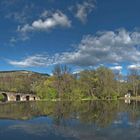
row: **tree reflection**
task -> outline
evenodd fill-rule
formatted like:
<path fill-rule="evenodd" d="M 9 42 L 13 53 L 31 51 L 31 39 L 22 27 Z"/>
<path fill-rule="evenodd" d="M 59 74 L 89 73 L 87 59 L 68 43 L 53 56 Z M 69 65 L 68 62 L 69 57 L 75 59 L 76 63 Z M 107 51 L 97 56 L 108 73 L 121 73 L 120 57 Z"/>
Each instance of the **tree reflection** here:
<path fill-rule="evenodd" d="M 39 101 L 41 102 L 31 102 L 15 103 L 11 103 L 1 104 L 0 107 L 0 118 L 7 119 L 15 119 L 24 120 L 31 119 L 35 117 L 43 116 L 47 116 L 51 118 L 54 125 L 69 125 L 67 120 L 74 120 L 81 123 L 88 124 L 94 124 L 95 126 L 104 127 L 113 123 L 113 121 L 118 119 L 118 114 L 122 112 L 127 112 L 131 121 L 134 122 L 138 120 L 140 116 L 140 110 L 139 105 L 140 107 L 140 102 L 132 101 L 131 104 L 125 104 L 124 101 L 78 101 L 72 102 L 68 101 L 50 102 L 45 102 Z"/>

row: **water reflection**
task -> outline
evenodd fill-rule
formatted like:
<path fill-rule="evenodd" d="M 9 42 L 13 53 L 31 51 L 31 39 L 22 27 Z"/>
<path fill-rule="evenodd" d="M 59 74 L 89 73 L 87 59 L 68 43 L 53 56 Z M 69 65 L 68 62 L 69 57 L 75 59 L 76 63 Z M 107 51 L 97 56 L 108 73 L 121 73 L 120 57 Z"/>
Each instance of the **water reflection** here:
<path fill-rule="evenodd" d="M 125 104 L 124 101 L 87 101 L 79 102 L 34 102 L 14 103 L 0 104 L 0 137 L 7 140 L 10 138 L 25 140 L 23 139 L 45 139 L 58 140 L 62 139 L 67 140 L 94 140 L 92 139 L 101 140 L 113 140 L 122 139 L 120 140 L 140 139 L 140 111 L 139 106 L 140 108 L 140 102 L 136 102 L 132 101 L 131 104 Z M 25 137 L 21 137 L 22 134 Z"/>
<path fill-rule="evenodd" d="M 129 99 L 125 99 L 125 103 L 128 104 L 132 103 L 131 102 L 131 100 Z"/>

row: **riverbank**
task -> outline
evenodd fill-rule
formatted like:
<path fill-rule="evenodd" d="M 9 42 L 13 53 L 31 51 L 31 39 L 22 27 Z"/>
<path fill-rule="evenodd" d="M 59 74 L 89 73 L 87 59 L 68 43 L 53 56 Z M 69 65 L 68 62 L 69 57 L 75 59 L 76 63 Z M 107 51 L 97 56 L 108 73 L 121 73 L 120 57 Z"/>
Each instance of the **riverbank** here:
<path fill-rule="evenodd" d="M 122 97 L 119 99 L 130 100 L 136 100 L 140 101 L 140 96 L 132 96 L 129 98 Z"/>
<path fill-rule="evenodd" d="M 57 102 L 62 101 L 66 101 L 64 102 L 69 101 L 67 102 L 72 101 L 110 101 L 125 100 L 135 100 L 140 101 L 140 96 L 135 97 L 137 96 L 133 96 L 129 98 L 122 97 L 113 99 L 101 99 L 94 97 L 95 98 L 91 98 L 87 97 L 89 98 L 75 99 L 62 99 L 58 98 L 54 99 L 41 99 L 36 101 L 42 101 L 40 102 L 44 101 Z M 25 101 L 6 101 L 6 104 L 7 103 L 14 102 L 34 102 L 37 100 L 27 101 L 29 100 Z M 3 103 L 1 104 L 5 103 L 5 102 L 2 102 L 2 100 L 0 103 Z"/>

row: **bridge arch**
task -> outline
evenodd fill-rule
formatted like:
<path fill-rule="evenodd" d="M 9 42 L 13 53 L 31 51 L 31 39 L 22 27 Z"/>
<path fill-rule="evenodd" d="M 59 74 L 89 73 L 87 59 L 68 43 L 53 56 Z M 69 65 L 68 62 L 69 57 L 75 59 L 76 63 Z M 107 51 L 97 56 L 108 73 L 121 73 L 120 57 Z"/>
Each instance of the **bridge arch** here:
<path fill-rule="evenodd" d="M 20 95 L 16 95 L 16 101 L 20 101 L 21 100 L 21 96 Z"/>
<path fill-rule="evenodd" d="M 2 94 L 4 97 L 3 101 L 8 101 L 8 95 L 6 93 L 2 93 Z"/>
<path fill-rule="evenodd" d="M 10 92 L 0 91 L 0 95 L 2 95 L 3 96 L 1 101 L 34 101 L 39 100 L 39 97 L 35 96 L 37 95 L 30 94 L 16 93 Z"/>
<path fill-rule="evenodd" d="M 26 97 L 26 101 L 29 101 L 30 100 L 30 96 L 28 94 Z"/>

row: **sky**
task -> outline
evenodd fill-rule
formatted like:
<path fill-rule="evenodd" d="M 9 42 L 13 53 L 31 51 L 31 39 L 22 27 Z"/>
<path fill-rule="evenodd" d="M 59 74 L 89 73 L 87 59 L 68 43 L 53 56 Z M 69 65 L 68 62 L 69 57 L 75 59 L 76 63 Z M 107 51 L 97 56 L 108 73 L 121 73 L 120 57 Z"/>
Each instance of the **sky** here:
<path fill-rule="evenodd" d="M 140 0 L 69 0 L 1 0 L 0 3 L 0 71 L 15 70 L 28 70 L 50 74 L 55 65 L 60 64 L 67 64 L 74 73 L 85 69 L 92 69 L 97 68 L 100 66 L 105 66 L 111 69 L 124 73 L 131 69 L 140 70 L 140 7 Z"/>

